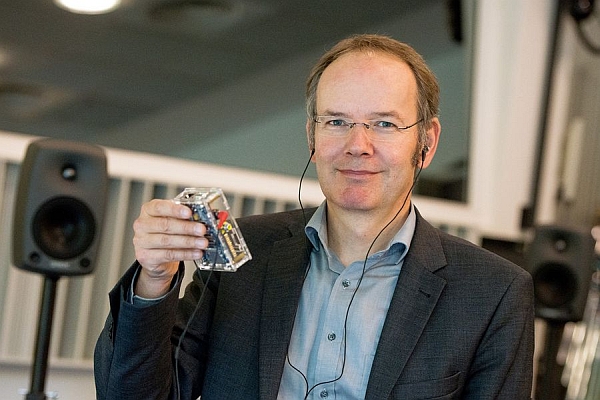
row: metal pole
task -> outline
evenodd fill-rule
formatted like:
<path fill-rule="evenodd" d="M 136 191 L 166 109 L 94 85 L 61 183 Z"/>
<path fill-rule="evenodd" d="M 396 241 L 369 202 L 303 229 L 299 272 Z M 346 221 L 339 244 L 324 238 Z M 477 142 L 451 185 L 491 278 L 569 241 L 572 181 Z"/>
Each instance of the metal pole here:
<path fill-rule="evenodd" d="M 544 349 L 538 368 L 538 373 L 536 385 L 536 391 L 535 400 L 562 400 L 565 398 L 566 390 L 561 383 L 561 379 L 563 367 L 557 363 L 557 359 L 558 351 L 560 347 L 564 330 L 564 322 L 547 321 L 547 326 Z"/>
<path fill-rule="evenodd" d="M 33 368 L 32 370 L 30 391 L 26 396 L 26 400 L 47 400 L 44 391 L 48 360 L 54 309 L 58 277 L 49 276 L 45 276 L 39 317 Z"/>

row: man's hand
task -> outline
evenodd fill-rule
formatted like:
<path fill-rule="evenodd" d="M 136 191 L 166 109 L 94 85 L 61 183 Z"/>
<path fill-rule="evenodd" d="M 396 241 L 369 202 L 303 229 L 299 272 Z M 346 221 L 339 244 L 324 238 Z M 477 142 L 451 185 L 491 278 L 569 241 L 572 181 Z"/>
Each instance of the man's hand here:
<path fill-rule="evenodd" d="M 145 298 L 157 298 L 168 292 L 172 280 L 178 269 L 178 265 L 181 260 L 191 260 L 201 258 L 208 244 L 207 240 L 204 236 L 207 232 L 204 224 L 189 220 L 192 212 L 187 206 L 178 204 L 168 200 L 153 200 L 142 205 L 139 217 L 133 223 L 134 235 L 133 241 L 136 258 L 142 267 L 135 288 L 135 294 Z"/>

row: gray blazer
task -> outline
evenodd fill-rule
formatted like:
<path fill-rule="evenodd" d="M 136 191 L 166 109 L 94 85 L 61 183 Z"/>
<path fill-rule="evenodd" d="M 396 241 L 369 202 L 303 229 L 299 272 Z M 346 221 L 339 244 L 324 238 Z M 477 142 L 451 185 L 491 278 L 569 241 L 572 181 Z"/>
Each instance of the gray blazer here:
<path fill-rule="evenodd" d="M 95 374 L 98 400 L 176 399 L 176 380 L 182 399 L 253 399 L 275 400 L 277 396 L 310 249 L 303 230 L 305 220 L 299 210 L 271 215 L 240 218 L 238 222 L 254 258 L 235 273 L 213 273 L 203 301 L 188 330 L 178 353 L 174 354 L 178 339 L 200 296 L 203 285 L 202 276 L 196 274 L 183 299 L 178 301 L 178 286 L 159 304 L 144 308 L 129 304 L 124 299 L 136 266 L 132 267 L 110 293 L 111 312 L 96 345 Z M 468 242 L 444 233 L 430 225 L 417 213 L 416 230 L 393 295 L 372 366 L 365 399 L 471 399 L 475 400 L 496 399 L 517 400 L 530 398 L 533 356 L 533 287 L 530 275 L 519 267 Z M 179 365 L 177 380 L 172 370 L 175 356 Z"/>

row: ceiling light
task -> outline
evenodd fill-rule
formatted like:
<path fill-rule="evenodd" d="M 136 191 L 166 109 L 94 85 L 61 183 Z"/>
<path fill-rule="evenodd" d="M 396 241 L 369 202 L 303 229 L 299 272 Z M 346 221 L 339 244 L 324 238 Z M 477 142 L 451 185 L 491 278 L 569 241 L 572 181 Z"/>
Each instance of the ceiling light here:
<path fill-rule="evenodd" d="M 55 0 L 55 3 L 60 7 L 74 13 L 85 14 L 101 14 L 110 12 L 117 8 L 120 4 L 122 0 Z"/>

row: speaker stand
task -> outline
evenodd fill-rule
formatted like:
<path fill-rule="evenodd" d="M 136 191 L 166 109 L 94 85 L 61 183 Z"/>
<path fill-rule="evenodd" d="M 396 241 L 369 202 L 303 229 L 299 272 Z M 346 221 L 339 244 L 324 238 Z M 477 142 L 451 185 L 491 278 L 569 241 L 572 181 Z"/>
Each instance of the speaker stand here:
<path fill-rule="evenodd" d="M 566 393 L 566 388 L 561 385 L 561 378 L 564 367 L 557 363 L 557 356 L 562 340 L 565 323 L 554 321 L 546 321 L 546 330 L 544 348 L 538 364 L 538 371 L 536 383 L 535 400 L 564 400 Z"/>
<path fill-rule="evenodd" d="M 46 396 L 44 391 L 48 359 L 54 310 L 58 277 L 45 275 L 38 326 L 33 368 L 32 368 L 30 392 L 25 397 L 26 400 L 46 400 Z"/>

